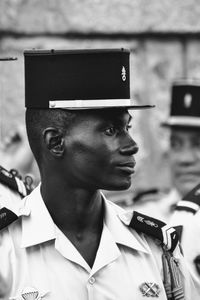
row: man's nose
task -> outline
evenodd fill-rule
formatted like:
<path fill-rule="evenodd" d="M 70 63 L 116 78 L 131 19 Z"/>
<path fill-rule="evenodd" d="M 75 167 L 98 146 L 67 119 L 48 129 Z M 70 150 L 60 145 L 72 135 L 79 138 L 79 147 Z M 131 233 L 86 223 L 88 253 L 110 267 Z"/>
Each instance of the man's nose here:
<path fill-rule="evenodd" d="M 120 150 L 120 154 L 127 155 L 133 155 L 137 153 L 139 149 L 139 148 L 136 142 L 131 138 L 130 138 L 128 142 L 127 142 L 122 146 L 121 146 Z"/>
<path fill-rule="evenodd" d="M 181 152 L 182 153 L 179 153 L 177 160 L 180 162 L 178 163 L 186 164 L 190 164 L 196 162 L 197 159 L 195 151 L 191 150 L 193 149 L 183 148 Z"/>

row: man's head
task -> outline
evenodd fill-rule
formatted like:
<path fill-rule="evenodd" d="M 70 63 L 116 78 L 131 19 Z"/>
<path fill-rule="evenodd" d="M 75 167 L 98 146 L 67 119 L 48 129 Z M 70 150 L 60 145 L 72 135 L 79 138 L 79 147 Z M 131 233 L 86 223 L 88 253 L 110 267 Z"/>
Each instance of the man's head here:
<path fill-rule="evenodd" d="M 200 182 L 200 82 L 192 81 L 188 81 L 175 82 L 172 88 L 172 94 L 171 111 L 169 119 L 163 124 L 169 128 L 170 128 L 170 152 L 169 150 L 170 165 L 172 177 L 172 183 L 181 195 L 184 196 L 190 190 Z"/>
<path fill-rule="evenodd" d="M 47 175 L 56 177 L 60 176 L 72 186 L 76 186 L 80 188 L 101 189 L 115 190 L 128 188 L 131 183 L 131 176 L 134 172 L 135 161 L 134 156 L 138 151 L 138 147 L 132 138 L 129 133 L 129 129 L 131 117 L 126 109 L 122 108 L 112 109 L 71 111 L 59 110 L 37 110 L 27 109 L 26 116 L 27 131 L 30 145 L 40 168 L 42 178 Z M 50 170 L 55 172 L 50 175 Z"/>
<path fill-rule="evenodd" d="M 63 50 L 37 51 L 25 51 L 25 94 L 27 111 L 26 116 L 27 131 L 30 145 L 39 165 L 42 179 L 54 176 L 56 180 L 61 180 L 80 188 L 103 189 L 127 189 L 131 183 L 131 176 L 134 171 L 135 161 L 133 155 L 139 150 L 128 132 L 130 120 L 128 109 L 135 109 L 148 108 L 152 106 L 136 106 L 134 100 L 130 98 L 129 61 L 129 51 L 122 49 L 102 49 L 100 50 L 75 50 L 67 51 Z"/>

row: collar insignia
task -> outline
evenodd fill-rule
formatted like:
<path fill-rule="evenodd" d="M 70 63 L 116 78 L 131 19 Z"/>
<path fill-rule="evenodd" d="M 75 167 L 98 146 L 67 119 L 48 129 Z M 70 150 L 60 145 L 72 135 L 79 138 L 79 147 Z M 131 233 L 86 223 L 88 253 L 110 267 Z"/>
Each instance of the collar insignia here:
<path fill-rule="evenodd" d="M 158 297 L 160 292 L 160 286 L 159 288 L 158 284 L 150 282 L 145 282 L 141 284 L 139 288 L 142 293 L 143 296 L 150 297 Z"/>

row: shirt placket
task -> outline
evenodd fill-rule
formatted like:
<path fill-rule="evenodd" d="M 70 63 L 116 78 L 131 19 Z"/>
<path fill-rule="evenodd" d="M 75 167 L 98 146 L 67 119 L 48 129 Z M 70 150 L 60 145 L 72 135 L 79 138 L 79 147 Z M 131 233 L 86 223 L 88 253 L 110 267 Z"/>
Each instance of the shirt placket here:
<path fill-rule="evenodd" d="M 87 286 L 88 296 L 88 300 L 95 300 L 95 294 L 94 290 L 95 288 L 96 280 L 94 276 L 90 276 L 88 279 Z"/>

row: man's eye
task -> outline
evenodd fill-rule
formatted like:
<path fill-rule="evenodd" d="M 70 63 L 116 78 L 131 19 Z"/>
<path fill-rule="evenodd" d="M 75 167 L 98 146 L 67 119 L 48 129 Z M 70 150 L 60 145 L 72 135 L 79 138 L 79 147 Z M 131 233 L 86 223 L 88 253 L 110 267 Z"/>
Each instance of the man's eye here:
<path fill-rule="evenodd" d="M 194 148 L 195 147 L 200 149 L 200 139 L 196 138 L 198 139 L 193 140 L 192 144 Z"/>
<path fill-rule="evenodd" d="M 109 136 L 112 136 L 116 134 L 117 130 L 115 127 L 110 127 L 105 130 L 105 134 Z"/>
<path fill-rule="evenodd" d="M 179 140 L 173 139 L 171 139 L 170 144 L 172 149 L 175 150 L 180 150 L 182 148 L 182 144 Z"/>

